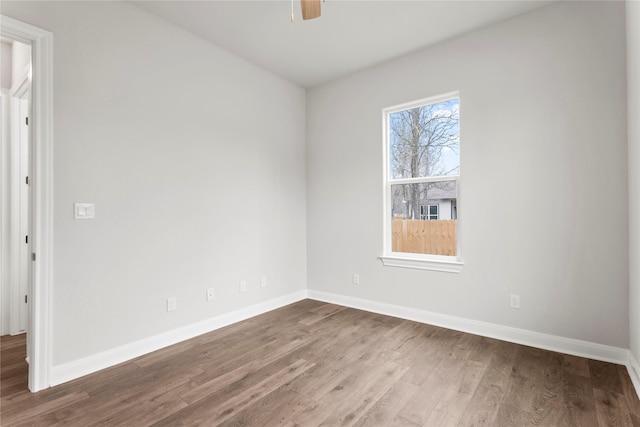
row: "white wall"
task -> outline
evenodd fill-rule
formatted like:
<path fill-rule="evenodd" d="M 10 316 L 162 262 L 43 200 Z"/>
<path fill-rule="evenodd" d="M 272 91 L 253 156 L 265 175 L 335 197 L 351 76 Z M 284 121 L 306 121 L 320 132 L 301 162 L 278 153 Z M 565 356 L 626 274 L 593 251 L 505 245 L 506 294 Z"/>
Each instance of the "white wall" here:
<path fill-rule="evenodd" d="M 375 301 L 624 348 L 628 348 L 627 175 L 626 140 L 624 4 L 617 2 L 558 3 L 310 90 L 307 95 L 307 204 L 308 286 L 312 290 Z M 462 178 L 458 210 L 462 223 L 461 242 L 465 266 L 461 274 L 384 267 L 377 258 L 382 252 L 382 108 L 456 90 L 460 90 Z M 606 193 L 612 207 L 605 217 L 595 206 L 600 196 Z M 509 309 L 509 293 L 521 295 L 521 310 Z M 360 274 L 360 286 L 351 285 L 352 272 Z"/>
<path fill-rule="evenodd" d="M 10 239 L 9 217 L 10 213 L 9 207 L 10 183 L 10 148 L 9 119 L 9 100 L 10 98 L 8 89 L 1 88 L 0 93 L 0 209 L 0 322 L 0 335 L 5 335 L 9 333 L 9 326 L 10 322 L 9 317 L 9 263 Z"/>
<path fill-rule="evenodd" d="M 31 46 L 20 42 L 13 42 L 11 51 L 12 55 L 11 66 L 11 84 L 13 88 L 22 83 L 24 76 L 28 74 L 31 60 Z"/>
<path fill-rule="evenodd" d="M 9 334 L 9 253 L 10 249 L 9 218 L 9 194 L 10 190 L 9 181 L 10 162 L 9 135 L 9 90 L 11 89 L 12 51 L 12 44 L 1 40 L 0 45 L 0 112 L 1 116 L 0 129 L 0 141 L 1 145 L 0 156 L 0 246 L 0 335 Z"/>
<path fill-rule="evenodd" d="M 305 91 L 123 2 L 3 2 L 2 13 L 54 32 L 55 60 L 55 244 L 53 325 L 54 365 L 59 365 L 278 296 L 309 288 L 621 347 L 629 347 L 627 263 L 627 175 L 625 125 L 624 6 L 618 3 L 560 3 L 311 90 L 307 96 L 305 124 Z M 462 118 L 462 181 L 459 211 L 464 225 L 462 243 L 465 265 L 461 275 L 382 267 L 378 259 L 382 243 L 381 111 L 384 107 L 460 89 Z M 72 202 L 96 202 L 96 221 L 72 221 Z M 593 200 L 605 193 L 613 204 L 605 223 Z M 521 311 L 508 309 L 508 293 L 521 295 Z M 178 311 L 166 314 L 166 297 L 178 297 Z M 217 301 L 206 304 L 204 289 L 214 285 Z M 551 215 L 539 209 L 541 199 L 558 208 Z M 239 295 L 236 284 L 247 279 L 250 291 Z M 497 214 L 486 207 L 501 205 L 506 198 L 511 202 Z M 259 276 L 269 277 L 269 287 L 259 289 Z M 361 274 L 358 288 L 350 284 L 353 272 Z M 637 316 L 639 304 L 631 302 L 631 313 Z M 305 210 L 305 128 L 307 137 Z M 630 342 L 638 357 L 638 340 Z"/>
<path fill-rule="evenodd" d="M 53 364 L 59 365 L 254 304 L 302 290 L 306 284 L 305 137 L 305 91 L 124 2 L 3 2 L 2 13 L 48 30 L 54 33 L 54 207 Z M 95 221 L 73 221 L 71 208 L 74 202 L 96 203 Z M 165 298 L 176 295 L 178 310 L 167 314 Z M 216 287 L 216 301 L 205 302 L 205 288 Z M 238 293 L 238 281 L 248 281 L 248 293 Z M 268 276 L 268 288 L 259 288 L 260 275 Z"/>
<path fill-rule="evenodd" d="M 10 89 L 12 84 L 12 44 L 1 40 L 0 45 L 0 88 L 5 89 Z"/>
<path fill-rule="evenodd" d="M 627 55 L 628 146 L 629 172 L 629 234 L 630 314 L 630 349 L 636 361 L 640 360 L 640 1 L 626 1 Z"/>

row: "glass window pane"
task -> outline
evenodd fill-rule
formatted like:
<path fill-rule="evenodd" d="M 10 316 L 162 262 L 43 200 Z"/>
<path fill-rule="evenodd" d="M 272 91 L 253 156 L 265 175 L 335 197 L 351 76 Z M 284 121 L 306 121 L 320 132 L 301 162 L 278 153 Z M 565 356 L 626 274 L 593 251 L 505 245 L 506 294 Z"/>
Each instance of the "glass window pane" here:
<path fill-rule="evenodd" d="M 391 185 L 392 203 L 392 251 L 398 252 L 455 256 L 457 252 L 456 243 L 457 202 L 456 181 L 441 181 L 437 182 L 397 185 Z M 427 215 L 421 215 L 421 206 L 429 206 Z"/>
<path fill-rule="evenodd" d="M 389 114 L 389 158 L 390 175 L 392 179 L 405 178 L 439 176 L 454 176 L 460 174 L 459 144 L 459 99 L 454 99 L 409 109 Z"/>

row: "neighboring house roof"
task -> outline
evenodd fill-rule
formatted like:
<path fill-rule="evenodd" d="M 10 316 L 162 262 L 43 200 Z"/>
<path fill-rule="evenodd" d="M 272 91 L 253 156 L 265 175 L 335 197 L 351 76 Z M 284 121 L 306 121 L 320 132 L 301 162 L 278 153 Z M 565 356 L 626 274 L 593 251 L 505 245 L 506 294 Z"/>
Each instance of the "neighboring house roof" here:
<path fill-rule="evenodd" d="M 455 184 L 445 184 L 444 186 L 440 187 L 433 186 L 429 188 L 427 196 L 427 200 L 452 200 L 457 198 L 456 189 Z"/>

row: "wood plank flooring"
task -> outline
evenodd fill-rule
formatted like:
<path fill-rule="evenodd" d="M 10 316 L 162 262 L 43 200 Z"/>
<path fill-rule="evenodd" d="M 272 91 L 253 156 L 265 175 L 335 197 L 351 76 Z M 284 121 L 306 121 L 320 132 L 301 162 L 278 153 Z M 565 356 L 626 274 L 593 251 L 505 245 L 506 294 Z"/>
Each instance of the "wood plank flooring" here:
<path fill-rule="evenodd" d="M 24 335 L 0 339 L 0 424 L 4 426 L 289 426 L 640 426 L 640 404 L 624 366 L 556 353 L 311 300 L 305 300 L 35 394 L 28 392 Z"/>

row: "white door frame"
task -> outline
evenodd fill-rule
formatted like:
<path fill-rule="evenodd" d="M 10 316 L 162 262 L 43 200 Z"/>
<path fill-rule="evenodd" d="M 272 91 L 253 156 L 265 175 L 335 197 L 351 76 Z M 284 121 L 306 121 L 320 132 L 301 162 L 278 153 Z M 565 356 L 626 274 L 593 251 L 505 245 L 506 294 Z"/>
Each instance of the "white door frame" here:
<path fill-rule="evenodd" d="M 32 265 L 32 272 L 29 308 L 29 323 L 27 332 L 29 369 L 29 390 L 35 392 L 49 387 L 52 362 L 52 344 L 51 340 L 52 322 L 53 248 L 53 33 L 0 14 L 0 34 L 4 37 L 30 45 L 32 49 L 32 88 L 30 130 L 33 151 L 32 156 L 32 251 L 36 257 Z"/>

